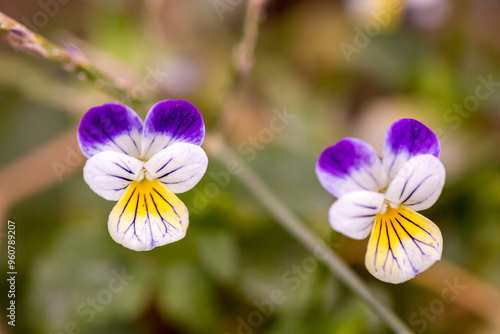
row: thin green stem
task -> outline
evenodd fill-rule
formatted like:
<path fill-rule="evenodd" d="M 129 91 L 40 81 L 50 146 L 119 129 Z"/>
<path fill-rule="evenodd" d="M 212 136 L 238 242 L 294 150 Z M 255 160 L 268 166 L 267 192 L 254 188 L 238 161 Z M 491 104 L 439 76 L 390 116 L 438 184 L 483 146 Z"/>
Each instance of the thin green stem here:
<path fill-rule="evenodd" d="M 393 331 L 399 334 L 408 334 L 413 333 L 402 320 L 400 320 L 396 314 L 378 300 L 366 285 L 340 257 L 327 246 L 325 242 L 310 229 L 279 199 L 259 176 L 236 154 L 230 149 L 220 137 L 213 137 L 207 136 L 205 143 L 207 150 L 215 158 L 225 165 L 230 162 L 235 163 L 241 167 L 241 171 L 238 175 L 239 180 L 246 186 L 263 207 L 278 221 L 283 228 L 287 231 L 303 246 L 313 254 L 317 259 L 325 264 L 333 274 L 370 306 L 374 312 L 380 316 Z"/>
<path fill-rule="evenodd" d="M 254 54 L 258 39 L 260 23 L 263 15 L 264 10 L 267 0 L 248 0 L 244 19 L 242 36 L 238 43 L 236 43 L 233 49 L 232 60 L 232 64 L 229 83 L 225 97 L 219 115 L 217 127 L 222 128 L 225 117 L 232 109 L 234 103 L 244 86 L 244 84 L 253 68 L 255 60 Z"/>
<path fill-rule="evenodd" d="M 40 35 L 33 32 L 23 25 L 1 12 L 0 13 L 0 31 L 7 32 L 7 41 L 16 49 L 31 54 L 35 54 L 52 62 L 63 68 L 67 71 L 75 73 L 79 79 L 88 81 L 96 88 L 111 96 L 115 96 L 120 100 L 134 106 L 140 104 L 141 100 L 137 99 L 125 88 L 121 87 L 112 79 L 94 67 L 76 47 L 69 45 L 63 48 L 56 45 Z"/>

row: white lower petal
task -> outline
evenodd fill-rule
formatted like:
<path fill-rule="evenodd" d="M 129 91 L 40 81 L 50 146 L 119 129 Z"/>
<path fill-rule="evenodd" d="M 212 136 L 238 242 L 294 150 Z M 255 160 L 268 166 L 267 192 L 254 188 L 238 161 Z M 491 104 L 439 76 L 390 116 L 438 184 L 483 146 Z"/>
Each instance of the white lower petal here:
<path fill-rule="evenodd" d="M 376 216 L 381 210 L 384 203 L 384 195 L 379 193 L 367 191 L 357 191 L 343 195 L 330 207 L 329 214 L 329 219 L 331 227 L 335 230 L 353 239 L 363 239 L 367 237 L 371 231 L 374 220 Z"/>
<path fill-rule="evenodd" d="M 125 154 L 111 151 L 106 151 L 94 155 L 87 161 L 83 169 L 84 179 L 91 189 L 100 196 L 108 200 L 119 200 L 131 182 L 137 178 L 144 164 L 143 162 Z"/>
<path fill-rule="evenodd" d="M 182 193 L 187 191 L 194 187 L 202 178 L 207 168 L 208 163 L 208 159 L 203 149 L 196 145 L 185 143 L 175 143 L 162 150 L 153 156 L 144 166 L 147 172 L 147 176 L 150 180 L 157 179 L 171 191 L 174 193 Z"/>

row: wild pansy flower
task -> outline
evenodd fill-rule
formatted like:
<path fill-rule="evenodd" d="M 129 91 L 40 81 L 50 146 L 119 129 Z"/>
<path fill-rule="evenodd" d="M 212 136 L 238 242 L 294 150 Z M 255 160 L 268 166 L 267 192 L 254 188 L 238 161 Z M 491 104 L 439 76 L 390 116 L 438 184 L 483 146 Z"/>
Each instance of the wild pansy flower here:
<path fill-rule="evenodd" d="M 338 199 L 329 209 L 329 222 L 333 229 L 353 239 L 364 239 L 371 233 L 365 258 L 365 264 L 370 273 L 382 281 L 393 283 L 401 283 L 410 279 L 428 268 L 441 257 L 443 242 L 440 230 L 434 223 L 416 212 L 431 207 L 439 197 L 445 182 L 445 168 L 439 160 L 440 148 L 439 140 L 431 130 L 421 123 L 412 119 L 402 119 L 393 123 L 386 134 L 382 160 L 368 143 L 354 138 L 344 138 L 335 145 L 328 148 L 321 154 L 317 163 L 316 172 L 322 186 Z"/>
<path fill-rule="evenodd" d="M 200 146 L 204 138 L 205 129 L 202 117 L 196 108 L 188 102 L 177 100 L 167 100 L 155 104 L 148 113 L 144 123 L 133 110 L 124 105 L 113 103 L 107 104 L 90 109 L 82 118 L 78 131 L 78 139 L 82 152 L 89 158 L 83 170 L 85 180 L 92 190 L 105 199 L 118 202 L 113 209 L 108 219 L 108 230 L 114 240 L 126 247 L 138 251 L 149 250 L 181 239 L 185 236 L 189 222 L 188 211 L 185 205 L 175 194 L 188 191 L 198 183 L 206 171 L 208 160 L 206 154 Z"/>

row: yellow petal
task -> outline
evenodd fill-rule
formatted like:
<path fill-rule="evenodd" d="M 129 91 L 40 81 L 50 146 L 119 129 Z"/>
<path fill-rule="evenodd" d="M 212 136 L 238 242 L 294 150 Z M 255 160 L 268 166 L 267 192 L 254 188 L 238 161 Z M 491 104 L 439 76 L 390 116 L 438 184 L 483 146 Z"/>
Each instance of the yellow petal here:
<path fill-rule="evenodd" d="M 426 270 L 435 262 L 441 258 L 442 248 L 442 236 L 438 227 L 431 221 L 418 213 L 401 205 L 396 209 L 388 208 L 386 212 L 377 216 L 368 245 L 365 261 L 366 267 L 373 276 L 385 282 L 392 283 L 401 283 L 414 277 L 419 273 Z"/>
<path fill-rule="evenodd" d="M 139 251 L 150 250 L 155 247 L 164 245 L 181 239 L 185 236 L 189 222 L 188 211 L 183 202 L 157 180 L 150 181 L 145 178 L 141 181 L 133 181 L 123 196 L 113 209 L 109 217 L 108 224 L 108 229 L 113 239 L 124 246 L 133 250 Z"/>

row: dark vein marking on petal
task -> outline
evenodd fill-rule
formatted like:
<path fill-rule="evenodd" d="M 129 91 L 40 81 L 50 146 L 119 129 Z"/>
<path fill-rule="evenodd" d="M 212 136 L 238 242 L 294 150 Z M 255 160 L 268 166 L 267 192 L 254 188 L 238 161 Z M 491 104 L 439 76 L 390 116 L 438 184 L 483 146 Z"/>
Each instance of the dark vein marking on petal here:
<path fill-rule="evenodd" d="M 188 166 L 189 165 L 185 165 L 181 166 L 175 169 L 170 171 L 163 175 L 157 178 L 160 179 L 161 179 L 181 169 Z"/>
<path fill-rule="evenodd" d="M 191 127 L 195 121 L 197 121 L 196 117 L 193 117 L 190 124 L 187 126 L 181 134 L 177 135 L 177 139 L 183 136 Z"/>
<path fill-rule="evenodd" d="M 115 189 L 112 190 L 116 191 L 120 191 L 125 189 L 129 186 L 127 183 L 127 185 L 121 188 Z"/>
<path fill-rule="evenodd" d="M 388 177 L 396 161 L 397 155 L 398 155 L 397 152 L 398 154 L 397 150 L 394 155 L 394 156 L 393 160 L 387 172 Z"/>
<path fill-rule="evenodd" d="M 127 155 L 129 155 L 126 151 L 115 142 L 105 130 L 102 123 L 99 123 L 99 127 L 103 134 L 117 147 L 124 153 Z"/>
<path fill-rule="evenodd" d="M 385 259 L 384 258 L 384 263 L 382 267 L 385 273 L 385 268 L 390 251 L 391 251 L 390 240 L 388 233 L 388 229 L 387 224 L 384 224 L 386 229 L 386 234 L 388 242 L 388 248 Z"/>
<path fill-rule="evenodd" d="M 172 140 L 177 139 L 176 137 L 179 130 L 183 122 L 186 117 L 185 116 L 181 119 L 180 119 L 177 125 L 177 127 L 173 134 L 171 135 L 169 140 L 167 144 L 164 147 L 164 148 L 169 146 L 172 141 Z"/>
<path fill-rule="evenodd" d="M 371 214 L 367 215 L 360 215 L 348 217 L 349 218 L 365 218 L 374 217 L 377 215 L 375 214 Z"/>
<path fill-rule="evenodd" d="M 361 232 L 365 230 L 370 227 L 371 227 L 372 223 L 373 225 L 374 220 L 373 219 L 371 220 L 366 224 L 365 224 L 363 228 L 359 229 L 359 232 Z"/>
<path fill-rule="evenodd" d="M 152 138 L 154 139 L 149 143 L 148 149 L 147 147 L 146 151 L 143 153 L 145 157 L 146 156 L 147 156 L 148 153 L 157 137 L 156 136 Z"/>
<path fill-rule="evenodd" d="M 139 150 L 139 148 L 136 142 L 132 137 L 129 131 L 128 134 L 129 137 L 132 141 L 135 147 Z"/>
<path fill-rule="evenodd" d="M 380 220 L 380 225 L 378 237 L 376 247 L 374 259 L 374 265 L 375 271 L 377 271 L 376 262 L 377 257 L 378 253 L 379 243 L 381 234 L 382 226 L 382 220 Z"/>
<path fill-rule="evenodd" d="M 118 163 L 114 162 L 112 163 L 119 167 L 123 170 L 127 172 L 128 173 L 133 175 L 134 174 L 129 166 L 120 158 L 120 161 L 125 165 L 123 166 Z"/>
<path fill-rule="evenodd" d="M 109 175 L 109 176 L 121 179 L 126 181 L 131 182 L 134 180 L 130 179 L 116 175 L 107 174 Z"/>
<path fill-rule="evenodd" d="M 181 226 L 182 224 L 182 220 L 178 213 L 176 211 L 173 205 L 166 199 L 154 188 L 152 188 L 166 203 L 170 206 L 179 219 L 180 221 Z"/>
<path fill-rule="evenodd" d="M 199 173 L 197 173 L 193 175 L 192 176 L 185 180 L 174 182 L 164 182 L 160 180 L 161 183 L 166 185 L 173 184 L 180 184 L 188 181 L 197 175 Z"/>
<path fill-rule="evenodd" d="M 419 228 L 429 235 L 437 244 L 439 244 L 432 234 L 423 228 L 423 227 L 416 223 L 411 220 L 405 216 L 398 212 L 399 215 L 405 219 Z"/>
<path fill-rule="evenodd" d="M 411 174 L 411 175 L 408 176 L 405 181 L 404 185 L 400 194 L 399 198 L 400 200 L 403 195 L 408 183 L 413 176 L 417 170 L 417 168 L 415 168 Z M 411 193 L 413 194 L 413 193 L 415 190 Z M 412 195 L 408 196 L 409 197 Z"/>
<path fill-rule="evenodd" d="M 414 273 L 418 273 L 418 271 L 414 266 L 410 258 L 409 254 L 406 249 L 392 221 L 392 219 L 390 219 L 390 222 L 393 229 L 399 241 L 399 242 L 403 249 L 406 254 L 406 256 L 414 272 Z M 399 222 L 398 220 L 398 223 L 401 225 Z M 395 220 L 397 221 L 397 219 Z"/>
<path fill-rule="evenodd" d="M 165 228 L 165 234 L 164 232 L 163 236 L 168 233 L 168 229 L 166 224 L 164 223 L 166 222 L 173 227 L 169 222 L 164 219 L 159 210 L 152 194 L 150 192 L 150 196 L 160 219 L 163 224 Z"/>
<path fill-rule="evenodd" d="M 402 203 L 405 203 L 420 187 L 425 181 L 431 177 L 433 176 L 431 175 L 429 175 L 423 179 L 416 187 L 408 196 Z"/>
<path fill-rule="evenodd" d="M 360 207 L 369 209 L 373 210 L 377 210 L 378 208 L 373 206 L 369 206 L 357 203 L 354 203 L 354 205 Z"/>
<path fill-rule="evenodd" d="M 435 246 L 422 241 L 422 240 L 419 239 L 414 237 L 408 232 L 397 218 L 395 218 L 396 220 L 399 224 L 412 240 L 418 248 L 422 254 L 422 256 L 428 255 L 421 249 L 421 247 L 417 244 L 420 243 L 430 247 L 436 250 L 437 250 L 437 246 L 436 248 Z"/>
<path fill-rule="evenodd" d="M 385 224 L 386 228 L 386 232 L 388 241 L 388 252 L 386 256 L 386 260 L 385 260 L 383 268 L 385 272 L 386 261 L 387 263 L 387 258 L 390 252 L 393 262 L 395 261 L 399 269 L 401 269 L 401 268 L 393 250 L 391 244 L 391 240 L 390 235 L 388 229 L 388 223 Z M 391 266 L 390 274 L 392 274 L 392 270 L 393 266 Z"/>
<path fill-rule="evenodd" d="M 120 215 L 118 220 L 116 232 L 118 232 L 120 221 L 121 223 L 121 218 L 123 214 L 128 206 L 128 205 L 134 194 L 137 189 L 138 188 L 134 188 L 134 189 L 131 194 L 124 207 Z"/>
<path fill-rule="evenodd" d="M 137 197 L 136 205 L 134 214 L 134 218 L 132 222 L 129 226 L 124 232 L 123 234 L 125 235 L 130 228 L 131 227 L 133 226 L 133 235 L 137 238 L 139 242 L 142 242 L 138 236 L 137 234 L 136 227 L 136 222 L 138 207 L 139 206 L 140 192 L 138 192 Z"/>
<path fill-rule="evenodd" d="M 149 211 L 147 203 L 146 194 L 144 194 L 143 197 L 146 213 L 147 217 L 147 221 L 149 224 L 150 231 L 151 237 L 151 242 L 150 246 L 153 248 L 154 247 L 156 243 L 154 240 L 152 229 L 151 222 L 149 215 Z"/>
<path fill-rule="evenodd" d="M 173 159 L 174 158 L 170 158 L 164 165 L 155 172 L 155 174 L 157 173 L 167 166 Z"/>

